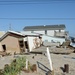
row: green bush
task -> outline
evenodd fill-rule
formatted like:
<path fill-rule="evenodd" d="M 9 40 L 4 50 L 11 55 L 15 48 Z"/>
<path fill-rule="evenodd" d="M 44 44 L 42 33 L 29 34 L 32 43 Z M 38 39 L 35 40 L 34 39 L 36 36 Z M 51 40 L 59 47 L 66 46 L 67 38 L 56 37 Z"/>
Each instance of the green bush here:
<path fill-rule="evenodd" d="M 20 57 L 18 58 L 13 60 L 10 65 L 6 64 L 4 68 L 4 73 L 3 71 L 4 75 L 17 75 L 19 72 L 19 75 L 23 67 L 24 68 L 26 64 L 26 57 Z"/>

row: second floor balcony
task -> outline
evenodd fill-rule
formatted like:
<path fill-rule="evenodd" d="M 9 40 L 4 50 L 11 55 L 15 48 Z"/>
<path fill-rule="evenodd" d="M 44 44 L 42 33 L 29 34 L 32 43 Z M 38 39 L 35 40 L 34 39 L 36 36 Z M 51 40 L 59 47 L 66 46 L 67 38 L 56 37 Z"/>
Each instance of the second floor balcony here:
<path fill-rule="evenodd" d="M 69 32 L 67 31 L 63 32 L 55 32 L 54 35 L 56 37 L 67 37 Z"/>

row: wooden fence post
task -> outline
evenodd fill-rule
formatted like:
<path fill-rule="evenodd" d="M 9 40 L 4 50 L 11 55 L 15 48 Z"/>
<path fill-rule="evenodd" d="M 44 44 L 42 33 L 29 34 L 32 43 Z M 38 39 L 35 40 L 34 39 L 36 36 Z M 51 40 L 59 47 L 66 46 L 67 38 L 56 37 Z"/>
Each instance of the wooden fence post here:
<path fill-rule="evenodd" d="M 64 72 L 69 73 L 69 66 L 70 65 L 66 64 L 64 66 Z"/>

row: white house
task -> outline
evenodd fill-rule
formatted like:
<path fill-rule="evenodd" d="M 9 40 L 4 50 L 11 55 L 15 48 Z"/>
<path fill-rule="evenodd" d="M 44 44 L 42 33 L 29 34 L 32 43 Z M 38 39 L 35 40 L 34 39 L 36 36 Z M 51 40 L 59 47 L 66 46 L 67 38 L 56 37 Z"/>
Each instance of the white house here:
<path fill-rule="evenodd" d="M 24 27 L 23 31 L 24 30 L 26 32 L 28 32 L 38 34 L 42 34 L 50 36 L 59 37 L 67 37 L 68 36 L 68 32 L 64 30 L 66 29 L 64 28 L 66 28 L 64 24 L 60 24 L 62 25 L 48 25 L 34 26 L 28 26 Z"/>

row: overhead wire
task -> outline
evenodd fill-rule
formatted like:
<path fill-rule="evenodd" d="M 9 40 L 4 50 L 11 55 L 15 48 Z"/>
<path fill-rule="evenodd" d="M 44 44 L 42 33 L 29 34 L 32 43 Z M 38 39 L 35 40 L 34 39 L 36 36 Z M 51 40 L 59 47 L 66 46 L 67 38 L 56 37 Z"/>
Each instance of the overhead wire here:
<path fill-rule="evenodd" d="M 10 0 L 12 1 L 8 0 L 0 0 L 0 5 L 17 5 L 30 4 L 48 4 L 52 2 L 56 3 L 57 2 L 75 2 L 75 0 Z M 0 18 L 0 20 L 75 20 L 75 18 L 8 18 L 2 17 L 4 18 Z"/>
<path fill-rule="evenodd" d="M 75 18 L 0 18 L 0 20 L 75 20 Z"/>
<path fill-rule="evenodd" d="M 75 2 L 75 0 L 10 0 L 12 1 L 8 0 L 0 0 L 0 5 L 16 5 L 14 4 L 18 5 L 19 3 L 19 5 L 24 4 L 46 4 L 55 3 L 60 2 L 58 3 L 62 2 L 66 2 L 64 3 L 69 2 Z"/>

